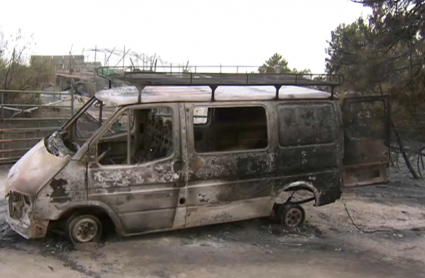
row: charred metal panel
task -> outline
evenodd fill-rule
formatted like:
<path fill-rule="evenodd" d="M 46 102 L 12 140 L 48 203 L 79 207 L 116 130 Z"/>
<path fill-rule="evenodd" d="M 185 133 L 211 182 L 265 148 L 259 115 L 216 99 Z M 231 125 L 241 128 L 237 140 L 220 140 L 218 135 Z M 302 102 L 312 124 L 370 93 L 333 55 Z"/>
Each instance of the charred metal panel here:
<path fill-rule="evenodd" d="M 339 156 L 335 144 L 331 144 L 329 145 L 322 145 L 310 146 L 287 148 L 278 148 L 275 160 L 276 168 L 276 175 L 301 173 L 304 172 L 314 172 L 324 170 L 338 169 Z"/>
<path fill-rule="evenodd" d="M 172 140 L 174 141 L 173 148 L 173 153 L 168 157 L 150 162 L 131 165 L 101 165 L 94 161 L 89 164 L 88 171 L 88 195 L 89 200 L 103 203 L 112 209 L 119 216 L 123 229 L 123 234 L 135 234 L 164 229 L 170 229 L 173 227 L 177 204 L 179 203 L 179 194 L 181 181 L 183 173 L 180 165 L 175 162 L 181 160 L 180 137 L 179 112 L 177 103 L 168 105 L 173 111 L 173 127 Z M 130 108 L 139 108 L 144 109 L 155 106 L 138 105 Z"/>
<path fill-rule="evenodd" d="M 241 200 L 270 196 L 272 184 L 272 181 L 269 177 L 264 179 L 258 179 L 246 181 L 234 180 L 223 181 L 223 180 L 200 181 L 195 185 L 191 186 L 188 195 L 188 204 L 195 205 L 218 205 Z"/>
<path fill-rule="evenodd" d="M 200 226 L 205 225 L 235 221 L 267 216 L 269 216 L 273 205 L 270 197 L 263 197 L 254 199 L 236 201 L 228 203 L 218 206 L 219 205 L 211 206 L 195 206 L 187 208 L 187 216 L 186 227 Z"/>
<path fill-rule="evenodd" d="M 125 234 L 136 234 L 154 231 L 159 230 L 164 230 L 172 228 L 175 215 L 175 206 L 174 208 L 151 211 L 140 211 L 131 213 L 131 212 L 122 213 L 118 215 L 125 230 Z M 158 200 L 159 203 L 162 200 Z M 139 200 L 142 202 L 144 200 Z"/>
<path fill-rule="evenodd" d="M 174 172 L 172 163 L 173 158 L 164 159 L 166 160 L 145 164 L 147 165 L 93 166 L 89 168 L 89 199 L 92 201 L 98 201 L 103 203 L 110 207 L 113 211 L 119 215 L 125 234 L 132 233 L 139 233 L 160 229 L 168 229 L 172 227 L 174 221 L 175 209 L 177 205 L 179 188 L 175 182 L 179 177 Z"/>
<path fill-rule="evenodd" d="M 369 96 L 371 97 L 348 98 L 344 100 L 343 112 L 344 124 L 344 147 L 345 155 L 343 160 L 344 170 L 344 186 L 348 187 L 370 185 L 378 183 L 388 182 L 390 121 L 390 109 L 388 96 Z"/>
<path fill-rule="evenodd" d="M 335 171 L 333 172 L 325 172 L 305 173 L 298 175 L 292 175 L 277 177 L 274 182 L 274 186 L 272 196 L 276 198 L 284 191 L 289 189 L 292 190 L 301 189 L 296 187 L 289 187 L 292 183 L 301 181 L 312 185 L 313 187 L 310 191 L 317 195 L 317 201 L 320 205 L 320 198 L 326 198 L 326 195 L 331 194 L 339 196 L 340 194 L 341 176 L 339 171 Z M 308 189 L 308 186 L 303 186 L 304 189 Z"/>
<path fill-rule="evenodd" d="M 383 163 L 388 162 L 388 149 L 385 143 L 385 139 L 380 139 L 358 140 L 353 140 L 345 139 L 345 150 L 344 165 L 349 165 L 363 163 L 369 163 L 374 162 Z"/>
<path fill-rule="evenodd" d="M 169 159 L 165 162 L 149 163 L 145 165 L 138 165 L 106 166 L 92 166 L 89 171 L 90 189 L 102 189 L 126 187 L 131 185 L 159 183 L 166 183 L 173 182 L 176 177 L 175 177 L 173 168 Z"/>
<path fill-rule="evenodd" d="M 337 170 L 340 166 L 340 156 L 341 149 L 338 131 L 340 126 L 335 107 L 336 103 L 325 101 L 317 102 L 296 102 L 280 103 L 277 105 L 278 119 L 279 146 L 276 154 L 276 175 L 290 175 L 298 173 Z"/>
<path fill-rule="evenodd" d="M 278 104 L 279 143 L 282 146 L 289 146 L 308 145 L 332 143 L 334 142 L 336 138 L 337 120 L 334 106 L 329 102 L 290 102 L 286 103 Z"/>
<path fill-rule="evenodd" d="M 135 185 L 125 188 L 114 188 L 110 190 L 98 189 L 94 190 L 90 190 L 90 200 L 101 201 L 113 208 L 118 213 L 122 213 L 163 209 L 172 208 L 176 205 L 178 196 L 178 188 L 168 185 Z"/>
<path fill-rule="evenodd" d="M 344 167 L 344 187 L 350 187 L 368 185 L 388 182 L 388 163 L 383 163 L 379 164 L 375 163 L 366 163 L 368 164 L 353 165 Z"/>
<path fill-rule="evenodd" d="M 322 101 L 306 102 L 285 102 L 277 103 L 279 144 L 276 151 L 275 164 L 275 182 L 273 191 L 273 195 L 277 196 L 281 192 L 287 189 L 292 182 L 303 181 L 312 185 L 316 196 L 316 205 L 320 205 L 334 201 L 326 195 L 337 197 L 340 195 L 342 144 L 340 133 L 341 123 L 337 109 L 337 103 L 326 100 Z M 322 195 L 327 197 L 325 202 L 320 201 Z"/>
<path fill-rule="evenodd" d="M 57 157 L 48 152 L 45 146 L 44 140 L 39 142 L 29 151 L 10 169 L 5 186 L 5 192 L 8 193 L 12 191 L 20 193 L 29 196 L 35 196 L 49 181 L 53 177 L 58 173 L 58 171 L 67 164 L 69 160 L 69 156 L 65 157 Z"/>
<path fill-rule="evenodd" d="M 237 178 L 250 178 L 263 176 L 272 172 L 272 156 L 265 151 L 257 152 L 245 151 L 243 152 L 234 152 L 210 154 L 192 154 L 189 159 L 189 180 L 193 181 L 211 179 L 219 179 L 224 177 L 228 178 L 232 177 Z"/>
<path fill-rule="evenodd" d="M 270 195 L 272 187 L 273 155 L 267 153 L 264 151 L 251 153 L 245 152 L 235 153 L 199 154 L 192 154 L 189 159 L 188 206 L 192 205 L 223 204 L 238 200 L 262 197 Z"/>
<path fill-rule="evenodd" d="M 258 150 L 244 150 L 220 152 L 196 153 L 194 143 L 194 129 L 192 116 L 186 118 L 188 134 L 188 183 L 187 187 L 188 193 L 187 202 L 188 208 L 186 227 L 240 220 L 268 215 L 271 210 L 271 205 L 270 197 L 273 185 L 274 156 L 272 152 L 273 146 L 270 139 L 273 135 L 273 119 L 266 103 L 253 103 L 233 105 L 230 107 L 259 106 L 265 107 L 267 116 L 268 144 L 267 148 Z M 186 115 L 191 115 L 196 106 L 192 104 L 186 104 Z M 215 107 L 229 107 L 228 103 L 222 104 L 202 104 L 202 106 Z"/>
<path fill-rule="evenodd" d="M 34 217 L 37 219 L 44 219 L 55 220 L 64 212 L 75 205 L 76 203 L 83 204 L 87 202 L 86 179 L 86 166 L 80 161 L 75 161 L 71 160 L 51 181 L 50 183 L 41 190 L 37 196 L 37 200 L 35 203 L 36 208 L 34 211 Z"/>

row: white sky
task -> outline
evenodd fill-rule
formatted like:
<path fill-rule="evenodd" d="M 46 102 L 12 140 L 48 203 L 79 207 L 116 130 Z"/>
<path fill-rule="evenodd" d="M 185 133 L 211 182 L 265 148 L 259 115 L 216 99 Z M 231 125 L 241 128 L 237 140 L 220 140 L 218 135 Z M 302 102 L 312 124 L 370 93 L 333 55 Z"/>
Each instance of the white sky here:
<path fill-rule="evenodd" d="M 265 0 L 259 1 L 243 0 L 209 0 L 151 1 L 133 0 L 96 1 L 90 0 L 51 0 L 1 0 L 0 21 L 0 29 L 7 34 L 12 34 L 20 28 L 25 34 L 34 34 L 37 45 L 33 52 L 40 55 L 67 55 L 73 45 L 73 54 L 80 54 L 84 48 L 121 48 L 125 47 L 140 53 L 157 54 L 165 61 L 176 63 L 189 61 L 190 65 L 260 65 L 276 52 L 281 54 L 288 60 L 290 68 L 304 69 L 309 68 L 315 73 L 325 72 L 325 49 L 331 33 L 340 23 L 351 23 L 360 16 L 365 16 L 369 11 L 365 8 L 348 0 Z M 95 59 L 92 53 L 88 59 Z"/>

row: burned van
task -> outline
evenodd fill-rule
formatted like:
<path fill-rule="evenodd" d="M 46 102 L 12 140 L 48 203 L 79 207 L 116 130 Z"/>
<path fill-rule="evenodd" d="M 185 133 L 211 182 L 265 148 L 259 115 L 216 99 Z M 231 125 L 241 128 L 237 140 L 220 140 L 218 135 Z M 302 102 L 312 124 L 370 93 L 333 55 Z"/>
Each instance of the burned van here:
<path fill-rule="evenodd" d="M 111 221 L 119 235 L 126 236 L 264 217 L 274 214 L 286 227 L 295 227 L 303 224 L 305 213 L 300 205 L 311 202 L 316 206 L 329 204 L 340 198 L 342 188 L 384 183 L 388 180 L 389 146 L 389 100 L 386 96 L 358 97 L 339 99 L 332 93 L 315 89 L 314 86 L 328 86 L 333 90 L 339 83 L 330 77 L 316 79 L 306 76 L 283 74 L 215 74 L 123 72 L 105 76 L 105 68 L 100 68 L 99 74 L 109 79 L 120 78 L 130 85 L 98 91 L 62 128 L 38 143 L 11 168 L 6 183 L 8 206 L 7 220 L 13 230 L 26 238 L 44 238 L 48 229 L 60 227 L 75 243 L 95 241 L 101 236 L 103 220 Z"/>

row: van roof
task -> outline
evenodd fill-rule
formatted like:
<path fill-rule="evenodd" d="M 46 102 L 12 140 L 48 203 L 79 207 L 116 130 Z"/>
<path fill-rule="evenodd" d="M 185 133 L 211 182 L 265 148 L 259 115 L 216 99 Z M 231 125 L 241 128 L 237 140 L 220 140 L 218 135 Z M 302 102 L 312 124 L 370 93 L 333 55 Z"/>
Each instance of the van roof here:
<path fill-rule="evenodd" d="M 208 86 L 144 86 L 140 94 L 136 86 L 124 86 L 98 91 L 95 96 L 100 100 L 113 103 L 117 105 L 125 105 L 141 103 L 181 102 L 211 102 L 211 88 Z M 215 90 L 214 101 L 243 101 L 266 100 L 272 100 L 276 99 L 276 88 L 273 86 L 243 86 L 218 86 Z M 331 99 L 331 93 L 305 87 L 289 86 L 282 86 L 279 91 L 279 99 Z"/>

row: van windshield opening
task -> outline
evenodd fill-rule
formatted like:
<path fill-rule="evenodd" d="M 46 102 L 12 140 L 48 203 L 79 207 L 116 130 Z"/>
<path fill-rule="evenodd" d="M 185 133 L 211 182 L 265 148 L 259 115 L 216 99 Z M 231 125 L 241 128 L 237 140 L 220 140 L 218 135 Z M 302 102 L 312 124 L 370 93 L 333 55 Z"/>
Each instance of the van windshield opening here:
<path fill-rule="evenodd" d="M 106 102 L 102 102 L 94 97 L 86 103 L 66 122 L 62 128 L 45 138 L 45 145 L 48 151 L 55 156 L 62 157 L 75 154 L 83 143 L 106 122 L 108 118 L 114 114 L 118 108 L 117 104 Z"/>

